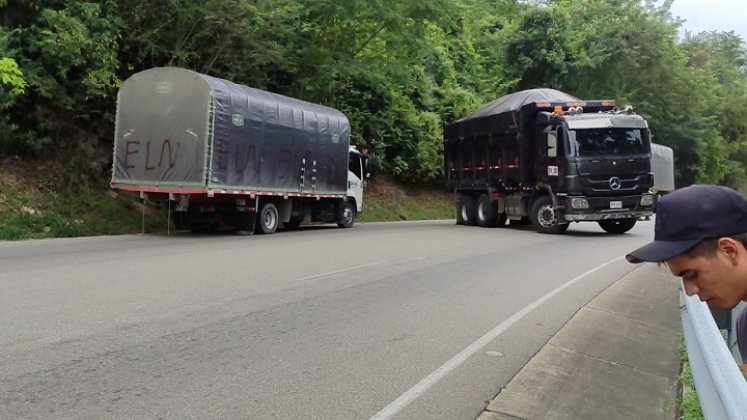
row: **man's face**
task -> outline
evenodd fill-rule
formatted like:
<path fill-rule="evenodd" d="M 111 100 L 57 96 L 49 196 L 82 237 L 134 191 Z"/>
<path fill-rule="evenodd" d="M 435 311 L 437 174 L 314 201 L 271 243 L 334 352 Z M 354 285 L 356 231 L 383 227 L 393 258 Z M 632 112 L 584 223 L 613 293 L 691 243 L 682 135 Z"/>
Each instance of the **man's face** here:
<path fill-rule="evenodd" d="M 747 278 L 742 278 L 732 260 L 723 252 L 717 251 L 715 256 L 694 256 L 687 254 L 678 255 L 667 261 L 667 264 L 674 275 L 682 278 L 685 290 L 688 295 L 696 294 L 711 307 L 731 309 L 737 305 L 745 296 L 747 285 Z"/>

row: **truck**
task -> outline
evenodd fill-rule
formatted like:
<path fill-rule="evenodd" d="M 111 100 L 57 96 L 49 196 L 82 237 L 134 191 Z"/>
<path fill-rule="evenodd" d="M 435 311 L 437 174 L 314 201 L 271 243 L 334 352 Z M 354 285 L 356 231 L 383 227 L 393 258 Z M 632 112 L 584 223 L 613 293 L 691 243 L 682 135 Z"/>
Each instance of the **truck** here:
<path fill-rule="evenodd" d="M 619 234 L 629 231 L 637 222 L 653 214 L 654 197 L 649 190 L 652 185 L 650 131 L 646 120 L 628 107 L 620 109 L 613 100 L 583 100 L 554 89 L 531 89 L 510 94 L 479 107 L 474 113 L 444 126 L 444 160 L 447 189 L 455 194 L 457 225 L 504 226 L 507 220 L 531 224 L 538 233 L 563 234 L 571 222 L 596 222 L 608 233 Z"/>
<path fill-rule="evenodd" d="M 116 113 L 111 188 L 139 192 L 143 198 L 168 205 L 176 227 L 196 231 L 211 231 L 226 227 L 240 233 L 274 233 L 281 224 L 288 229 L 294 229 L 304 222 L 337 223 L 339 227 L 350 228 L 363 210 L 363 186 L 367 173 L 367 157 L 350 144 L 350 123 L 343 113 L 335 109 L 239 84 L 186 69 L 173 67 L 158 67 L 139 72 L 125 80 L 118 91 Z"/>

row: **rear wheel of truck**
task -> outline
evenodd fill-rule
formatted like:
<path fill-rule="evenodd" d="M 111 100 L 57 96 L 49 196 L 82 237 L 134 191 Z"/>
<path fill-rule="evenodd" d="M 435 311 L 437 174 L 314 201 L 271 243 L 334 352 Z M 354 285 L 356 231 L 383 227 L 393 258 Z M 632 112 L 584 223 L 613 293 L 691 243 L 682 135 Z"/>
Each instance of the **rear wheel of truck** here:
<path fill-rule="evenodd" d="M 635 226 L 637 219 L 616 219 L 614 220 L 602 220 L 598 222 L 601 228 L 607 232 L 611 234 L 621 234 L 627 232 Z"/>
<path fill-rule="evenodd" d="M 474 197 L 464 195 L 466 196 L 460 196 L 457 201 L 457 224 L 464 225 L 474 226 L 476 223 L 476 201 Z"/>
<path fill-rule="evenodd" d="M 532 224 L 537 232 L 551 234 L 562 234 L 568 229 L 569 225 L 568 223 L 561 223 L 558 212 L 554 210 L 552 200 L 550 196 L 545 195 L 537 198 L 533 204 L 530 216 Z"/>
<path fill-rule="evenodd" d="M 269 202 L 263 205 L 259 214 L 257 222 L 260 232 L 264 234 L 272 234 L 277 230 L 279 222 L 279 217 L 277 207 L 273 203 Z"/>
<path fill-rule="evenodd" d="M 352 202 L 346 201 L 341 205 L 340 212 L 338 219 L 338 226 L 342 228 L 349 228 L 353 227 L 355 220 L 355 216 L 356 210 Z"/>
<path fill-rule="evenodd" d="M 498 226 L 499 216 L 496 205 L 492 202 L 487 194 L 482 194 L 477 198 L 476 218 L 477 224 L 482 227 L 493 227 Z M 503 221 L 505 224 L 505 217 Z"/>
<path fill-rule="evenodd" d="M 461 196 L 457 196 L 455 200 L 455 204 L 456 222 L 457 225 L 466 225 L 465 220 L 463 220 L 461 216 L 462 198 Z"/>

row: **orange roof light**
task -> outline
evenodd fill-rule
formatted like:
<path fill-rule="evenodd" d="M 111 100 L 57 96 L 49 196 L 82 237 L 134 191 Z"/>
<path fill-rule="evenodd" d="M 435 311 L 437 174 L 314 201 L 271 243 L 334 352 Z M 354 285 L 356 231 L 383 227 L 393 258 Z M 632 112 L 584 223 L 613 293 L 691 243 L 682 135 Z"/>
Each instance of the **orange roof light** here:
<path fill-rule="evenodd" d="M 557 113 L 562 113 L 563 109 L 562 106 L 558 105 L 557 104 L 554 108 L 554 112 Z"/>

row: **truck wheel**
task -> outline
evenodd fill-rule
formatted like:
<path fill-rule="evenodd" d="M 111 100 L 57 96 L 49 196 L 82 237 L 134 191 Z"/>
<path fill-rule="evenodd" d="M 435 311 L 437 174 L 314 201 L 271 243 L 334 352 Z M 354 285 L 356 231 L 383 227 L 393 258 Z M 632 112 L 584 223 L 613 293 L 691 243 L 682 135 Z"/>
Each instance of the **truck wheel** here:
<path fill-rule="evenodd" d="M 553 203 L 550 196 L 545 195 L 536 199 L 532 207 L 530 218 L 535 230 L 541 233 L 554 234 L 562 234 L 568 229 L 569 225 L 568 223 L 560 223 L 558 212 L 553 209 Z"/>
<path fill-rule="evenodd" d="M 601 228 L 607 232 L 611 234 L 621 234 L 627 232 L 635 226 L 637 219 L 622 219 L 606 220 L 602 220 L 598 222 Z"/>
<path fill-rule="evenodd" d="M 349 228 L 353 227 L 355 220 L 356 209 L 354 207 L 352 202 L 346 201 L 341 205 L 340 211 L 338 226 L 342 228 Z"/>
<path fill-rule="evenodd" d="M 456 225 L 466 225 L 466 221 L 461 217 L 462 215 L 461 209 L 462 205 L 463 197 L 459 196 L 455 199 Z"/>
<path fill-rule="evenodd" d="M 476 224 L 476 202 L 474 197 L 465 195 L 460 197 L 457 201 L 457 224 L 473 226 Z"/>
<path fill-rule="evenodd" d="M 279 222 L 279 217 L 277 207 L 273 203 L 269 202 L 263 205 L 259 214 L 257 222 L 260 232 L 264 234 L 272 234 L 277 230 Z"/>
<path fill-rule="evenodd" d="M 477 198 L 476 219 L 477 224 L 482 227 L 492 227 L 497 226 L 498 216 L 497 208 L 493 202 L 490 199 L 487 194 L 482 194 Z"/>

